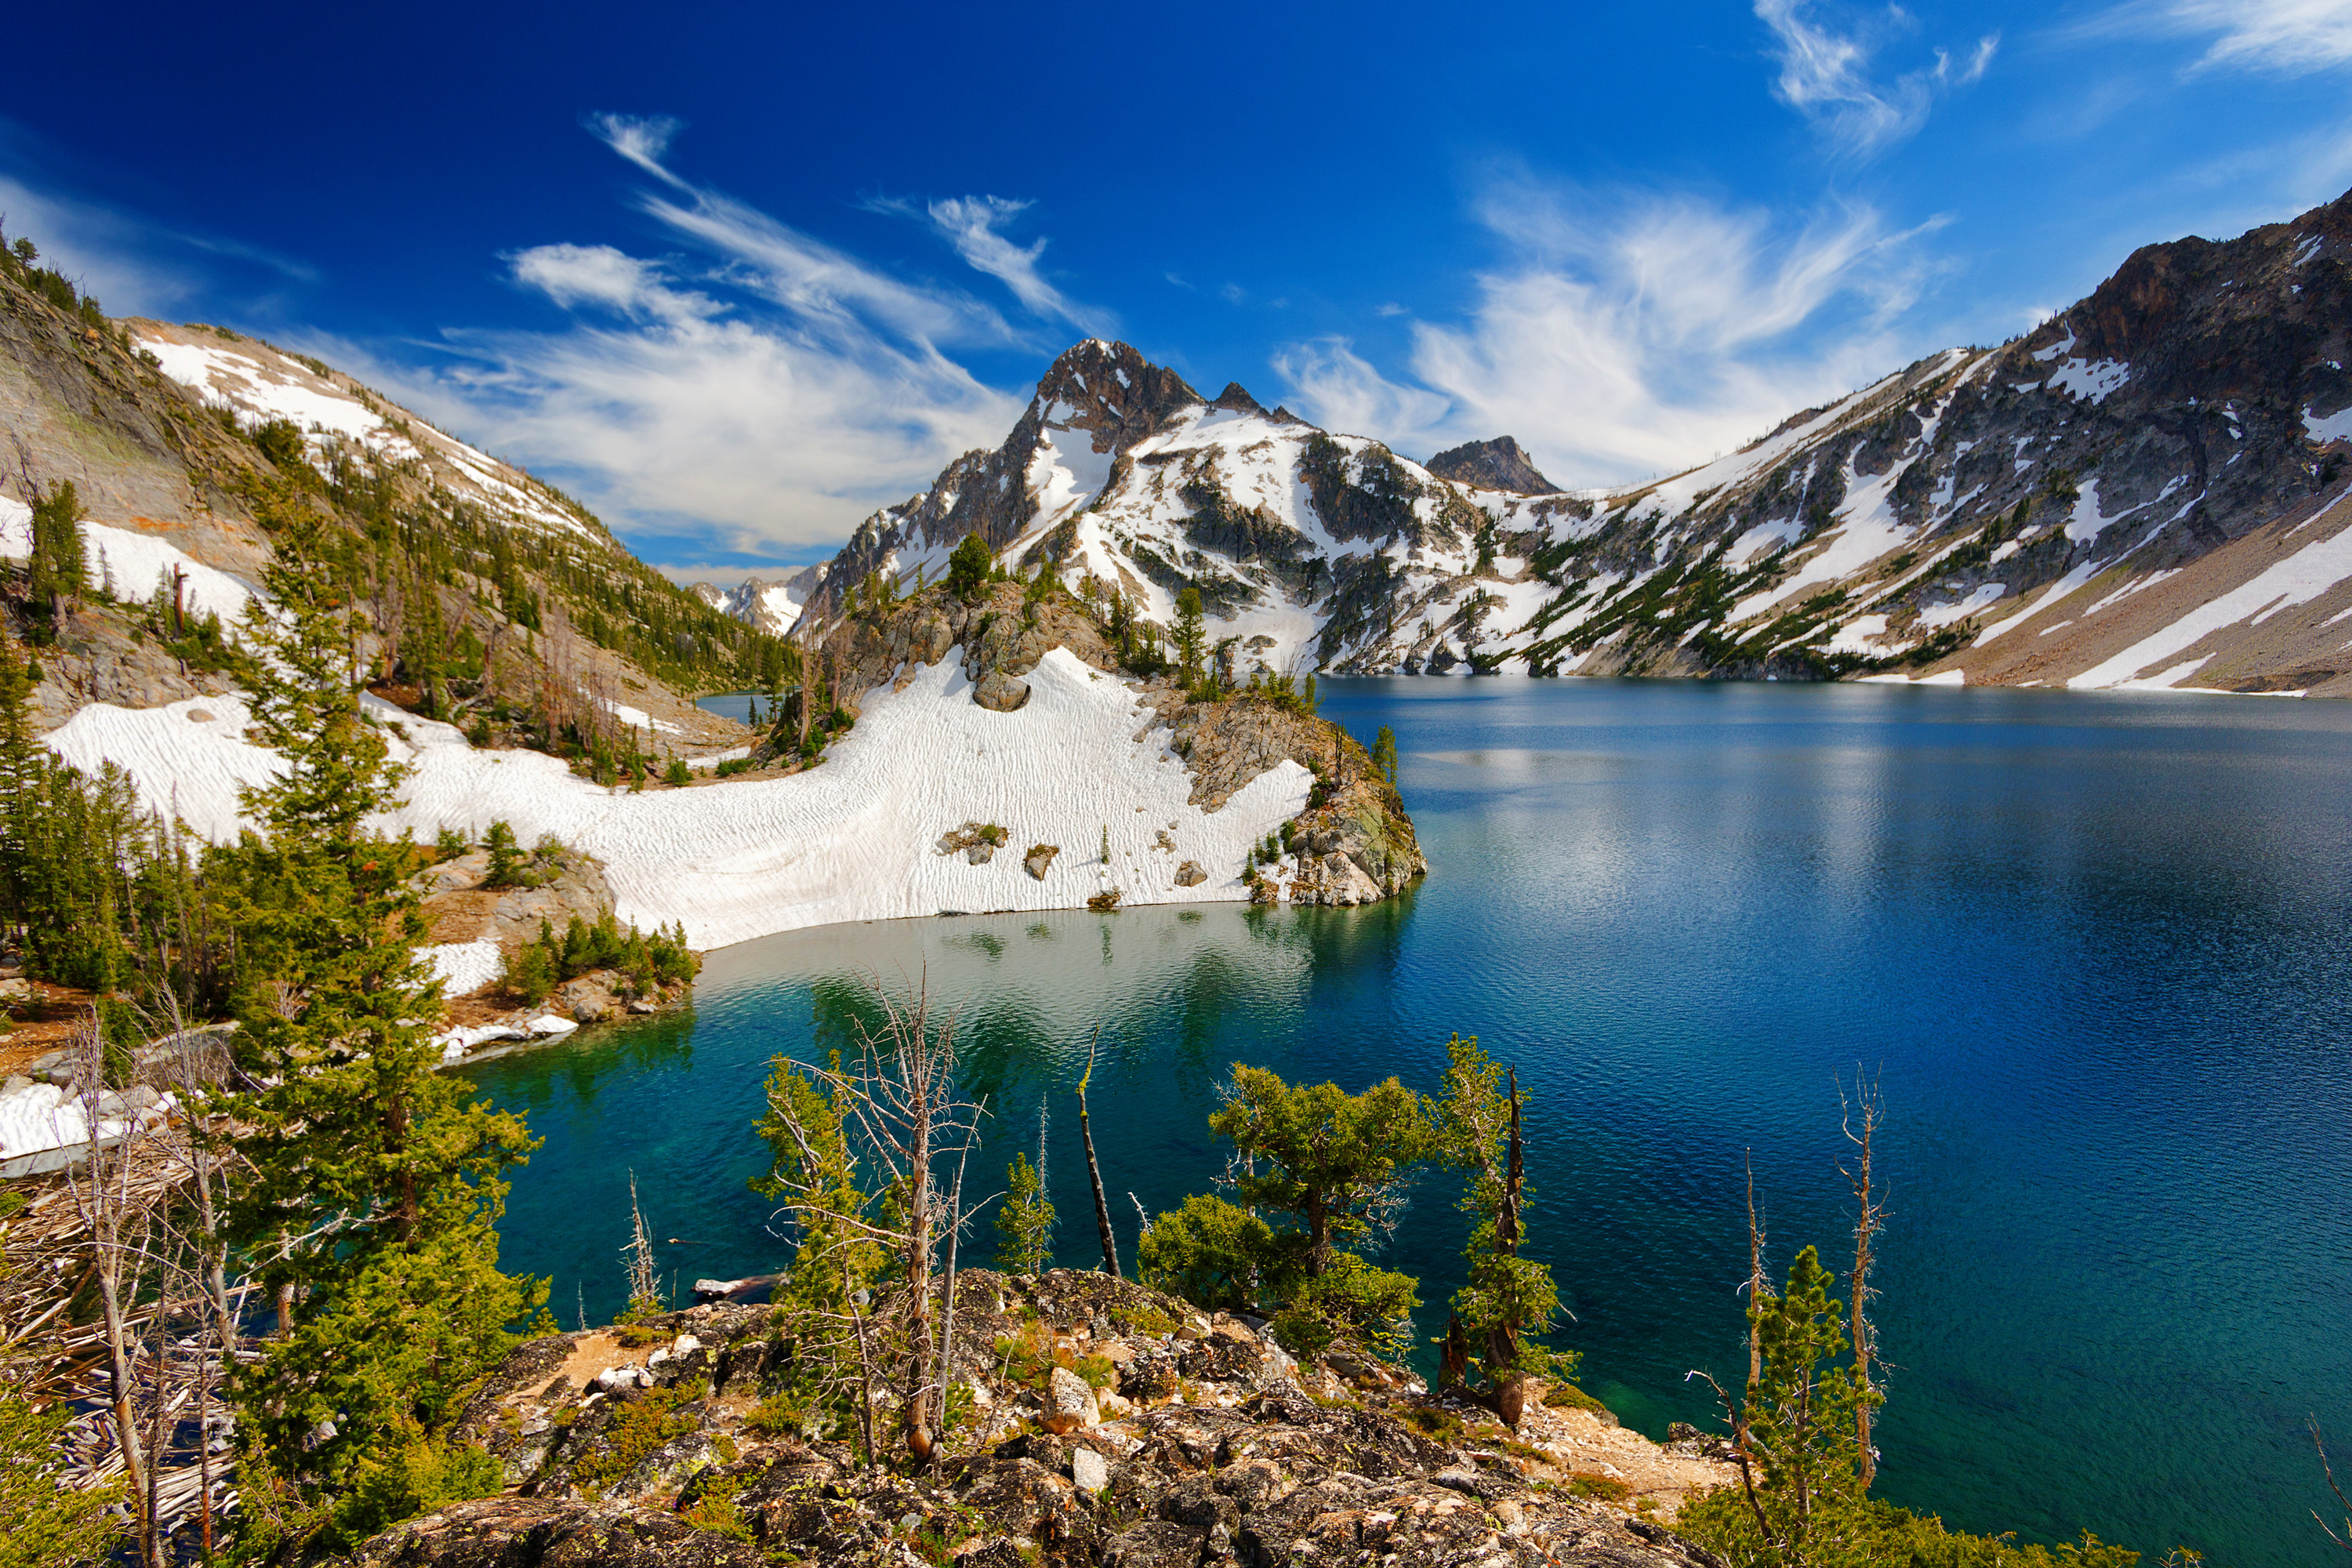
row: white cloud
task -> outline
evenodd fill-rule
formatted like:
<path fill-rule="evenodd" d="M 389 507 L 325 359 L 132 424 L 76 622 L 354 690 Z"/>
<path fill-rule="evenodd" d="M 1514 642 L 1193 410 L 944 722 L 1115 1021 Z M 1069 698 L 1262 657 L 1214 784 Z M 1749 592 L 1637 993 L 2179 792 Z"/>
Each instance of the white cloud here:
<path fill-rule="evenodd" d="M 608 246 L 554 244 L 533 247 L 508 258 L 514 279 L 546 294 L 554 303 L 568 310 L 593 303 L 626 314 L 670 319 L 717 315 L 722 308 L 700 293 L 681 292 L 669 287 L 662 268 Z"/>
<path fill-rule="evenodd" d="M 1076 305 L 1042 277 L 1036 266 L 1047 242 L 1042 238 L 1024 249 L 1000 232 L 1000 226 L 1029 206 L 1031 203 L 984 195 L 934 200 L 927 205 L 928 217 L 970 266 L 1003 282 L 1029 310 L 1043 319 L 1060 319 L 1092 333 L 1112 331 L 1101 312 Z"/>
<path fill-rule="evenodd" d="M 1859 36 L 1839 33 L 1807 18 L 1801 0 L 1755 0 L 1754 14 L 1771 29 L 1779 71 L 1773 85 L 1774 97 L 1817 124 L 1842 152 L 1866 157 L 1914 134 L 1925 121 L 1939 91 L 1973 83 L 1984 76 L 1998 48 L 1999 34 L 1982 37 L 1964 59 L 1957 62 L 1946 48 L 1933 51 L 1933 63 L 1881 84 L 1869 75 L 1870 48 Z M 1908 20 L 1897 8 L 1889 12 L 1890 21 Z"/>
<path fill-rule="evenodd" d="M 1333 427 L 1377 435 L 1412 452 L 1506 433 L 1515 435 L 1561 483 L 1614 483 L 1677 469 L 1748 441 L 1792 411 L 1863 384 L 1901 358 L 1891 323 L 1916 299 L 1920 268 L 1906 233 L 1893 233 L 1868 209 L 1838 209 L 1795 227 L 1686 197 L 1611 201 L 1516 184 L 1495 189 L 1481 214 L 1508 247 L 1507 263 L 1478 278 L 1478 301 L 1464 323 L 1414 323 L 1411 384 L 1386 375 L 1341 343 L 1297 344 L 1276 360 L 1301 406 Z"/>
<path fill-rule="evenodd" d="M 1019 415 L 1020 399 L 985 384 L 944 351 L 954 343 L 1015 344 L 1024 341 L 998 312 L 957 289 L 895 278 L 723 194 L 689 184 L 662 162 L 674 124 L 604 116 L 591 126 L 615 152 L 656 179 L 636 204 L 707 258 L 649 260 L 605 245 L 543 244 L 507 257 L 511 279 L 568 313 L 564 325 L 545 331 L 450 330 L 442 338 L 450 356 L 428 371 L 374 365 L 368 373 L 433 416 L 515 460 L 545 468 L 634 531 L 674 531 L 687 549 L 799 553 L 836 542 L 870 510 L 920 490 L 960 452 L 999 442 Z"/>
<path fill-rule="evenodd" d="M 2200 64 L 2210 67 L 2240 67 L 2298 75 L 2352 63 L 2352 0 L 2160 0 L 2156 4 L 2127 7 L 2119 20 L 2173 33 L 2213 37 Z"/>
<path fill-rule="evenodd" d="M 1377 435 L 1394 443 L 1409 443 L 1444 420 L 1451 405 L 1444 395 L 1392 383 L 1354 352 L 1349 339 L 1329 338 L 1286 346 L 1272 357 L 1273 367 L 1287 384 L 1296 401 L 1310 411 L 1316 424 L 1338 432 Z"/>

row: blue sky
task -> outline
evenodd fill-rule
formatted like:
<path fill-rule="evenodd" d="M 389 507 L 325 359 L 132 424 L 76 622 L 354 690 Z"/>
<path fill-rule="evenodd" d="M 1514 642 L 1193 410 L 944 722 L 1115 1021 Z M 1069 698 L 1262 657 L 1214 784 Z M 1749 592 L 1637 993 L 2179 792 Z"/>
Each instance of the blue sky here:
<path fill-rule="evenodd" d="M 12 25 L 17 57 L 58 65 L 14 74 L 0 110 L 0 209 L 117 312 L 219 321 L 335 359 L 478 443 L 568 486 L 656 564 L 722 579 L 824 556 L 874 507 L 917 492 L 955 452 L 999 441 L 1052 355 L 1082 335 L 1120 336 L 1212 394 L 1232 378 L 1333 428 L 1381 437 L 1414 458 L 1465 438 L 1514 433 L 1559 483 L 1607 483 L 1672 469 L 1740 444 L 1784 416 L 1950 342 L 1996 342 L 2089 289 L 2137 245 L 2193 232 L 2219 237 L 2301 211 L 2352 187 L 2352 0 L 2087 0 L 2060 6 L 1757 1 L 1683 5 L 637 6 L 42 7 Z"/>

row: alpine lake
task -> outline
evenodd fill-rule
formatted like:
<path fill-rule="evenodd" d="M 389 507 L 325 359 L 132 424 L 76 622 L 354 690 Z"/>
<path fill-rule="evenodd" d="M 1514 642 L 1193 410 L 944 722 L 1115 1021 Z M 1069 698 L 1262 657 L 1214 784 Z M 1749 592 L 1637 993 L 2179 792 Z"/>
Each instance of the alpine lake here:
<path fill-rule="evenodd" d="M 1651 1436 L 1714 1412 L 1700 1368 L 1735 1387 L 1745 1370 L 1746 1181 L 1751 1165 L 1776 1273 L 1807 1242 L 1843 1270 L 1853 1243 L 1839 1088 L 1874 1079 L 1890 1113 L 1876 1152 L 1891 1210 L 1874 1282 L 1889 1398 L 1879 1423 L 1880 1494 L 1963 1528 L 2064 1542 L 2088 1529 L 2153 1555 L 2186 1544 L 2218 1568 L 2283 1568 L 2332 1552 L 2310 1514 L 2327 1499 L 2305 1416 L 2352 1453 L 2352 705 L 2203 695 L 1642 681 L 1331 679 L 1321 708 L 1367 743 L 1388 723 L 1433 874 L 1401 900 L 1360 910 L 1160 907 L 847 924 L 784 934 L 711 953 L 692 1007 L 469 1068 L 489 1100 L 523 1112 L 546 1144 L 516 1176 L 503 1228 L 505 1266 L 549 1277 L 558 1316 L 604 1321 L 622 1305 L 631 1173 L 681 1303 L 695 1279 L 773 1271 L 786 1254 L 751 1182 L 765 1158 L 752 1130 L 772 1057 L 818 1058 L 873 1010 L 871 985 L 919 986 L 955 1017 L 967 1090 L 988 1100 L 988 1139 L 971 1179 L 998 1187 L 1004 1160 L 1045 1133 L 1062 1264 L 1099 1262 L 1071 1090 L 1099 1034 L 1089 1105 L 1126 1261 L 1140 1220 L 1210 1186 L 1224 1164 L 1204 1122 L 1234 1061 L 1354 1089 L 1391 1075 L 1433 1089 L 1451 1032 L 1477 1036 L 1529 1093 L 1530 1252 L 1550 1263 L 1572 1312 L 1554 1343 L 1581 1352 L 1581 1384 Z M 1423 1178 L 1379 1261 L 1421 1278 L 1420 1336 L 1442 1330 L 1465 1227 L 1446 1174 Z M 985 1264 L 995 1238 L 983 1215 L 963 1257 Z"/>

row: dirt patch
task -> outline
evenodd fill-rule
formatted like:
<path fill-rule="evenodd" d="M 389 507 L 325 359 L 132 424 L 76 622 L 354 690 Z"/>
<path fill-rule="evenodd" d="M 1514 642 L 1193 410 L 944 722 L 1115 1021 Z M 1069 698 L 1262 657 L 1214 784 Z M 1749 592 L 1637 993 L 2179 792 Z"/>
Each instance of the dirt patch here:
<path fill-rule="evenodd" d="M 64 1046 L 96 998 L 95 993 L 34 981 L 28 983 L 32 997 L 12 1004 L 8 1009 L 8 1032 L 0 1038 L 0 1076 L 20 1073 L 35 1059 Z"/>
<path fill-rule="evenodd" d="M 479 940 L 500 900 L 497 892 L 486 889 L 463 889 L 435 894 L 423 900 L 422 910 L 427 921 L 427 942 L 432 944 L 467 943 Z"/>

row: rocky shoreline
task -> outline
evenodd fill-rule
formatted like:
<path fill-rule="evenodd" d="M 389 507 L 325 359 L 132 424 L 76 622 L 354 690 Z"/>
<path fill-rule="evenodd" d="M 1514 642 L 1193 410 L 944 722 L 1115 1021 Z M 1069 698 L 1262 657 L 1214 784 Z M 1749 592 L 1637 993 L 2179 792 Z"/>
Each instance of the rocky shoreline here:
<path fill-rule="evenodd" d="M 1682 1499 L 1730 1479 L 1696 1439 L 1660 1447 L 1619 1427 L 1580 1393 L 1530 1409 L 1516 1433 L 1476 1406 L 1433 1398 L 1408 1373 L 1342 1349 L 1302 1364 L 1251 1324 L 1105 1275 L 1059 1269 L 1033 1279 L 965 1270 L 956 1287 L 958 1409 L 942 1460 L 916 1476 L 860 1467 L 855 1448 L 782 1419 L 767 1395 L 795 1356 L 765 1307 L 711 1303 L 625 1328 L 552 1336 L 517 1349 L 471 1400 L 454 1434 L 497 1457 L 505 1489 L 396 1525 L 341 1561 L 357 1568 L 749 1567 L 775 1562 L 982 1568 L 1275 1568 L 1283 1564 L 1606 1564 L 1612 1568 L 1720 1568 L 1668 1527 Z"/>

